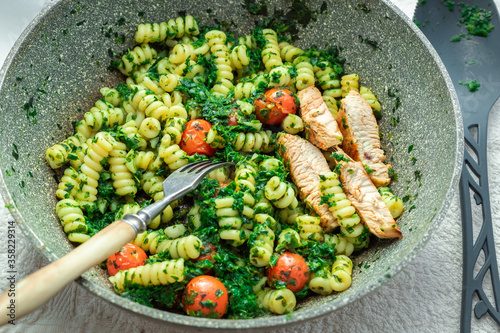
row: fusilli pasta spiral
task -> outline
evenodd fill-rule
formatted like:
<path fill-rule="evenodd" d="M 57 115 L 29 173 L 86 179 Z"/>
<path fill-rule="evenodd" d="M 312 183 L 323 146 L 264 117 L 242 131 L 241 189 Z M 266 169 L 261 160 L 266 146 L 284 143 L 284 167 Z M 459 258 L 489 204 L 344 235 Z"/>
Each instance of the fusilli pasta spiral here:
<path fill-rule="evenodd" d="M 285 181 L 281 181 L 278 176 L 273 176 L 267 183 L 265 187 L 265 194 L 266 198 L 272 202 L 276 207 L 282 209 L 288 207 L 293 208 L 297 207 L 298 203 L 296 198 L 296 194 L 293 188 L 289 183 Z"/>
<path fill-rule="evenodd" d="M 264 290 L 260 291 L 257 295 L 261 306 L 266 309 L 274 313 L 279 314 L 283 314 L 291 312 L 295 308 L 296 302 L 296 298 L 293 292 L 288 289 L 281 289 L 275 290 L 268 288 L 264 288 Z"/>
<path fill-rule="evenodd" d="M 120 271 L 115 275 L 110 277 L 109 279 L 118 293 L 123 292 L 127 286 L 131 286 L 133 283 L 143 286 L 153 286 L 164 285 L 176 282 L 181 282 L 184 278 L 184 259 L 178 259 L 174 260 L 169 260 L 132 268 L 124 271 Z"/>
<path fill-rule="evenodd" d="M 296 218 L 301 239 L 306 240 L 311 240 L 322 241 L 324 236 L 323 230 L 320 224 L 320 218 L 307 215 L 301 215 Z"/>
<path fill-rule="evenodd" d="M 233 87 L 232 81 L 234 77 L 232 70 L 229 52 L 229 50 L 226 44 L 226 36 L 224 32 L 217 30 L 212 30 L 205 34 L 205 36 L 210 46 L 212 54 L 213 60 L 217 68 L 217 81 L 213 88 L 213 94 L 226 96 Z"/>
<path fill-rule="evenodd" d="M 109 154 L 109 160 L 108 158 L 109 168 L 110 173 L 113 180 L 113 185 L 117 194 L 121 196 L 129 195 L 134 196 L 137 192 L 137 188 L 132 174 L 129 170 L 126 165 L 127 148 L 125 144 L 120 142 L 115 142 L 113 148 Z"/>
<path fill-rule="evenodd" d="M 78 176 L 79 188 L 75 198 L 79 201 L 81 208 L 91 208 L 95 206 L 95 202 L 97 198 L 97 191 L 98 181 L 100 176 L 99 172 L 103 169 L 100 163 L 103 158 L 107 157 L 112 149 L 114 140 L 108 133 L 101 132 L 96 135 L 85 156 L 84 161 L 80 168 L 80 172 Z"/>
<path fill-rule="evenodd" d="M 60 199 L 73 199 L 77 192 L 78 183 L 77 179 L 78 173 L 74 168 L 70 167 L 65 169 L 64 174 L 61 179 L 58 185 L 58 189 L 56 192 L 56 196 Z"/>
<path fill-rule="evenodd" d="M 147 43 L 140 46 L 138 46 L 126 53 L 122 58 L 118 68 L 123 74 L 129 76 L 140 66 L 148 63 L 152 63 L 157 56 L 157 51 L 153 48 L 151 48 Z"/>
<path fill-rule="evenodd" d="M 332 266 L 332 275 L 330 281 L 331 288 L 335 291 L 339 292 L 347 289 L 351 286 L 352 280 L 351 276 L 352 272 L 353 264 L 350 258 L 345 255 L 338 255 Z"/>
<path fill-rule="evenodd" d="M 269 71 L 274 67 L 283 65 L 280 53 L 280 49 L 277 40 L 278 40 L 277 35 L 275 31 L 271 29 L 263 29 L 262 34 L 266 41 L 264 46 L 262 50 L 262 60 L 266 69 Z"/>
<path fill-rule="evenodd" d="M 401 199 L 394 195 L 391 189 L 387 187 L 379 187 L 378 190 L 384 202 L 389 209 L 389 210 L 394 219 L 398 218 L 402 213 L 404 209 L 403 203 Z"/>
<path fill-rule="evenodd" d="M 56 212 L 58 216 L 65 231 L 68 235 L 69 240 L 73 242 L 82 243 L 89 239 L 91 237 L 87 235 L 88 229 L 85 218 L 78 202 L 74 200 L 70 199 L 63 199 L 57 203 L 56 208 Z"/>
<path fill-rule="evenodd" d="M 255 240 L 251 244 L 249 257 L 250 263 L 257 267 L 264 267 L 269 265 L 271 257 L 273 253 L 274 249 L 274 245 L 275 235 L 273 230 L 266 225 L 258 224 L 254 229 L 250 237 L 254 236 Z"/>

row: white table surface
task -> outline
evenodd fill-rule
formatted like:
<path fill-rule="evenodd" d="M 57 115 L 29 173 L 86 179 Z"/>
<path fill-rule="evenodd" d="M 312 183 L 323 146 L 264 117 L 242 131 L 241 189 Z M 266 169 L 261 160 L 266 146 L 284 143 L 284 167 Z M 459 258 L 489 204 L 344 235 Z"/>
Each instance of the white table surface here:
<path fill-rule="evenodd" d="M 360 300 L 324 317 L 275 331 L 312 332 L 448 332 L 457 332 L 459 328 L 461 291 L 461 266 L 462 246 L 458 193 L 458 188 L 447 217 L 425 247 L 409 265 L 389 282 Z M 174 332 L 180 331 L 165 324 L 153 322 L 137 315 L 119 309 L 93 295 L 77 284 L 73 282 L 47 304 L 33 313 L 17 321 L 15 326 L 10 325 L 0 328 L 1 332 Z M 0 0 L 0 65 L 4 61 L 10 49 L 23 30 L 42 8 L 48 4 L 50 0 Z M 497 242 L 497 253 L 500 253 L 500 224 L 497 217 L 500 209 L 500 149 L 500 131 L 493 131 L 500 126 L 500 103 L 496 103 L 490 116 L 488 145 L 490 185 L 493 221 L 497 224 L 495 235 Z M 47 264 L 47 260 L 35 250 L 18 228 L 17 237 L 19 279 Z M 500 330 L 489 316 L 478 321 L 473 317 L 473 332 L 495 332 Z M 13 220 L 0 197 L 0 221 L 2 237 L 6 234 L 6 222 Z M 393 0 L 407 16 L 412 17 L 416 0 Z M 2 246 L 0 253 L 0 268 L 7 264 L 6 246 Z M 0 274 L 0 290 L 6 290 L 5 268 Z"/>

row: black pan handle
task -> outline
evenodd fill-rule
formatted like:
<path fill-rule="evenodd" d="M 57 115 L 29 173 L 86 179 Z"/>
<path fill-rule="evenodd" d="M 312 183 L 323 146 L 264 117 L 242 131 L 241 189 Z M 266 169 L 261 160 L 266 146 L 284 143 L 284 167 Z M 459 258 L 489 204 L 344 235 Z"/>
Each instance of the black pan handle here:
<path fill-rule="evenodd" d="M 476 115 L 475 119 L 464 119 L 465 141 L 464 163 L 460 183 L 461 210 L 462 214 L 463 257 L 462 303 L 461 332 L 470 332 L 473 300 L 473 295 L 477 294 L 479 300 L 474 307 L 474 313 L 478 320 L 488 312 L 500 326 L 500 313 L 498 309 L 500 305 L 500 284 L 493 232 L 489 195 L 487 168 L 487 126 L 488 114 L 483 117 Z M 474 198 L 474 204 L 480 206 L 482 213 L 482 224 L 477 238 L 474 242 L 473 235 L 472 198 Z M 483 282 L 486 274 L 490 274 L 494 298 L 493 302 L 489 300 L 483 288 Z M 482 250 L 483 252 L 484 262 L 474 277 L 474 267 L 480 263 L 477 262 Z"/>

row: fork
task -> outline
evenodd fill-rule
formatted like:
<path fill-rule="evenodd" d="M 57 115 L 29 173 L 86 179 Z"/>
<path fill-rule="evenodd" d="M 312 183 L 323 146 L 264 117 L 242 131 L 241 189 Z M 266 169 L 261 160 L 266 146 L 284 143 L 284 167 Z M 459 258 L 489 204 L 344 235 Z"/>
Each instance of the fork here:
<path fill-rule="evenodd" d="M 209 172 L 222 167 L 233 164 L 232 162 L 220 162 L 202 161 L 186 165 L 173 172 L 163 183 L 164 198 L 142 209 L 135 214 L 127 214 L 120 220 L 115 221 L 88 240 L 63 257 L 25 278 L 16 284 L 15 288 L 10 288 L 15 290 L 15 318 L 18 319 L 46 303 L 68 284 L 77 278 L 90 268 L 100 263 L 116 252 L 123 246 L 133 240 L 140 233 L 145 231 L 147 226 L 172 202 L 180 198 L 197 187 L 201 181 Z M 6 323 L 10 319 L 9 312 L 10 298 L 8 294 L 12 292 L 7 289 L 0 297 L 0 326 Z"/>

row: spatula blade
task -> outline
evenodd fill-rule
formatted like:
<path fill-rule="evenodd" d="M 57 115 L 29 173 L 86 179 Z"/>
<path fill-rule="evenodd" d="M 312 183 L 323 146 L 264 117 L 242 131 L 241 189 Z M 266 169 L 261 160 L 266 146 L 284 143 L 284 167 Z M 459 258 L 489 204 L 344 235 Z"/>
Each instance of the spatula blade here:
<path fill-rule="evenodd" d="M 463 0 L 454 2 L 448 1 L 449 6 L 445 5 L 446 1 L 436 0 L 430 0 L 424 1 L 420 0 L 415 11 L 414 20 L 432 44 L 443 61 L 449 73 L 457 92 L 464 117 L 471 113 L 477 112 L 479 104 L 482 109 L 490 110 L 500 94 L 500 23 L 497 9 L 492 0 Z M 470 7 L 475 5 L 493 13 L 491 23 L 494 27 L 487 37 L 475 36 L 471 35 L 462 39 L 458 42 L 450 42 L 453 37 L 462 34 L 467 35 L 467 30 L 465 24 L 459 25 L 462 10 L 457 5 L 461 2 Z M 475 79 L 481 86 L 476 92 L 469 92 L 466 87 L 458 82 L 470 82 Z M 450 8 L 454 8 L 451 12 Z"/>

